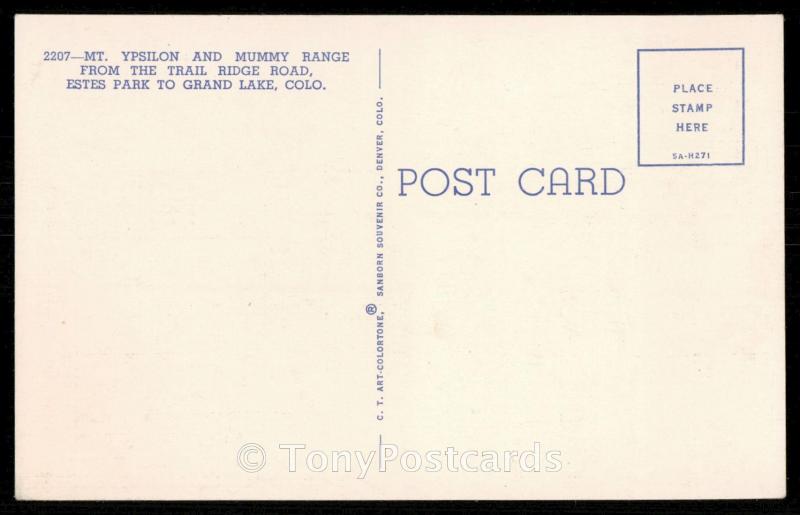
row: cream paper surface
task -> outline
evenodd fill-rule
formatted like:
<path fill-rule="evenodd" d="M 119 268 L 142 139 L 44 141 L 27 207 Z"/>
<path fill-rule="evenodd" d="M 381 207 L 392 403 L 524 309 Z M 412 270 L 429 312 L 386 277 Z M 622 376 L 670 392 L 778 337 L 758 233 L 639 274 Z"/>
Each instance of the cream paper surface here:
<path fill-rule="evenodd" d="M 782 18 L 778 16 L 673 17 L 69 16 L 19 15 L 16 20 L 16 493 L 20 499 L 618 499 L 783 497 L 785 493 Z M 576 168 L 593 168 L 597 193 L 606 167 L 608 194 L 576 195 Z M 223 65 L 260 65 L 260 76 L 217 76 Z M 204 65 L 208 76 L 169 76 L 169 66 Z M 191 80 L 232 80 L 230 89 L 197 89 Z M 149 58 L 164 52 L 178 52 L 178 62 L 144 62 Z M 304 62 L 302 52 L 329 52 L 327 62 Z M 236 52 L 260 52 L 261 62 L 236 61 Z M 155 66 L 154 76 L 134 76 L 131 66 Z M 675 114 L 673 104 L 713 106 Z M 105 89 L 72 89 L 93 81 L 105 80 Z M 157 80 L 171 80 L 175 89 L 158 89 Z M 358 459 L 374 459 L 363 475 Z"/>

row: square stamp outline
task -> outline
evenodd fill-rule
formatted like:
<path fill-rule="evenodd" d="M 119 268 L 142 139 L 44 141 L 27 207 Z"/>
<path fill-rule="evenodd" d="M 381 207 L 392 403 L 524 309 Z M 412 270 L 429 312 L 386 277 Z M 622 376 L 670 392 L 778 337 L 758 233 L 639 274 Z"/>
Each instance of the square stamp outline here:
<path fill-rule="evenodd" d="M 746 143 L 745 134 L 745 104 L 745 47 L 711 47 L 709 48 L 647 48 L 637 49 L 636 66 L 637 92 L 637 166 L 642 167 L 675 167 L 720 166 L 741 166 L 745 164 L 745 157 Z M 741 75 L 742 97 L 741 134 L 741 161 L 737 162 L 709 163 L 642 163 L 641 156 L 641 69 L 640 63 L 642 52 L 699 52 L 702 51 L 734 51 L 741 52 Z"/>

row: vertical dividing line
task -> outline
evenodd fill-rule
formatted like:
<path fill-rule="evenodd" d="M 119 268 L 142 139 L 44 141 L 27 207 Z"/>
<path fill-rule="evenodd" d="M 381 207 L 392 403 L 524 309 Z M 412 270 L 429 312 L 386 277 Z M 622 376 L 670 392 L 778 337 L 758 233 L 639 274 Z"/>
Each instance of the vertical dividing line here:
<path fill-rule="evenodd" d="M 378 89 L 380 90 L 382 87 L 382 49 L 378 47 L 378 51 L 377 58 L 378 56 L 377 71 L 377 75 Z M 380 456 L 382 445 L 382 433 L 379 433 L 378 438 L 378 447 L 377 451 Z M 383 131 L 380 132 L 383 133 Z"/>

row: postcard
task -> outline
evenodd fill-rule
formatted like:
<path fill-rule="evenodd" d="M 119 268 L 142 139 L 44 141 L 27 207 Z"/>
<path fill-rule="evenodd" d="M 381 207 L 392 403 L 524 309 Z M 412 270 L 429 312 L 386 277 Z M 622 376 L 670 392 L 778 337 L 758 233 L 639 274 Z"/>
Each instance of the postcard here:
<path fill-rule="evenodd" d="M 15 486 L 18 499 L 116 500 L 123 499 L 690 499 L 781 498 L 786 489 L 783 132 L 783 20 L 781 16 L 421 16 L 17 15 L 15 19 L 15 191 L 16 199 Z"/>

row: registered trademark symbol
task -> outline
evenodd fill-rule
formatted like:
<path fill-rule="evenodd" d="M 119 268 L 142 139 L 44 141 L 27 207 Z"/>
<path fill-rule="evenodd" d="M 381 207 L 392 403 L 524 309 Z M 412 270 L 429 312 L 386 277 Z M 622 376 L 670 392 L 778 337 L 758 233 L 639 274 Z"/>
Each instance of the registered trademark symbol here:
<path fill-rule="evenodd" d="M 371 303 L 366 306 L 366 313 L 369 315 L 374 315 L 377 311 L 377 307 L 375 304 L 371 304 Z"/>

